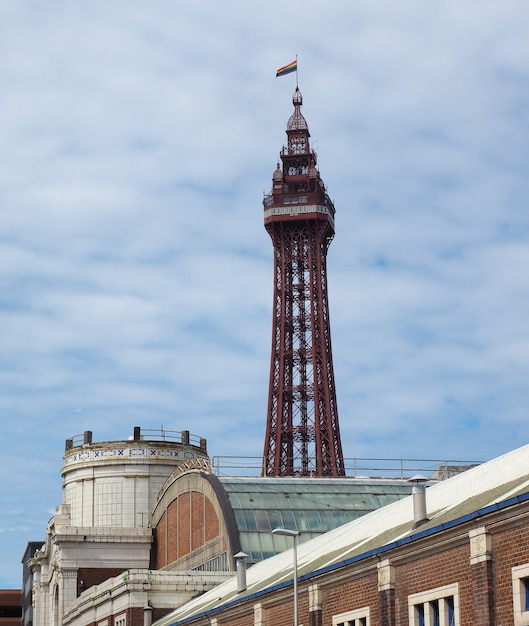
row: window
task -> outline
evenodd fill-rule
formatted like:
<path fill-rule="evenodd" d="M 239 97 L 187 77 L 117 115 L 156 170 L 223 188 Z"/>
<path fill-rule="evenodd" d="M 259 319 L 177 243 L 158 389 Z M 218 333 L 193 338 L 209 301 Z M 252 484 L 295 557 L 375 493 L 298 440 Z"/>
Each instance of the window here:
<path fill-rule="evenodd" d="M 410 626 L 459 626 L 459 619 L 458 583 L 415 594 L 409 596 L 408 600 L 409 614 L 409 622 Z"/>
<path fill-rule="evenodd" d="M 512 568 L 513 594 L 514 624 L 518 626 L 529 624 L 529 564 L 526 565 L 518 566 Z"/>
<path fill-rule="evenodd" d="M 197 566 L 192 568 L 194 572 L 195 571 L 207 571 L 212 572 L 225 571 L 229 571 L 229 568 L 227 554 L 228 553 L 224 552 L 222 554 L 201 564 Z"/>
<path fill-rule="evenodd" d="M 370 626 L 369 613 L 369 607 L 365 607 L 363 608 L 333 616 L 332 621 L 332 626 Z"/>
<path fill-rule="evenodd" d="M 114 621 L 114 625 L 117 626 L 126 626 L 126 614 L 124 613 L 115 617 Z"/>

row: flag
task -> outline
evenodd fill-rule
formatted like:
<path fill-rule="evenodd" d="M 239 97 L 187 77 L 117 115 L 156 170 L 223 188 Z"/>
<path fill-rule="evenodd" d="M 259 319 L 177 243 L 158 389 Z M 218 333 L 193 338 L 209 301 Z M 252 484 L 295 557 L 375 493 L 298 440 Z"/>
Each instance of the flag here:
<path fill-rule="evenodd" d="M 296 60 L 285 66 L 278 69 L 276 73 L 276 77 L 283 76 L 290 73 L 296 71 L 297 73 L 297 58 Z"/>

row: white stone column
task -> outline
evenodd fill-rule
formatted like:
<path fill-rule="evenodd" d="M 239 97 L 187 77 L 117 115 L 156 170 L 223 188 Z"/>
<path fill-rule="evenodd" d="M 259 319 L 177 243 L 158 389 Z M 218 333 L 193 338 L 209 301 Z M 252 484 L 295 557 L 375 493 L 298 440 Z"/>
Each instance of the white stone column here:
<path fill-rule="evenodd" d="M 70 608 L 77 598 L 77 580 L 78 568 L 61 568 L 59 578 L 59 596 L 60 624 L 62 621 L 62 617 L 66 611 Z"/>
<path fill-rule="evenodd" d="M 391 563 L 389 559 L 381 560 L 377 565 L 378 573 L 378 591 L 384 591 L 394 589 L 395 585 L 395 568 Z"/>
<path fill-rule="evenodd" d="M 265 626 L 266 622 L 265 621 L 265 612 L 263 608 L 262 603 L 257 603 L 253 605 L 254 615 L 254 626 Z"/>
<path fill-rule="evenodd" d="M 34 577 L 32 593 L 33 623 L 45 626 L 46 622 L 45 617 L 45 596 L 42 584 L 41 585 L 40 578 L 41 575 L 40 568 L 36 567 L 34 569 Z"/>

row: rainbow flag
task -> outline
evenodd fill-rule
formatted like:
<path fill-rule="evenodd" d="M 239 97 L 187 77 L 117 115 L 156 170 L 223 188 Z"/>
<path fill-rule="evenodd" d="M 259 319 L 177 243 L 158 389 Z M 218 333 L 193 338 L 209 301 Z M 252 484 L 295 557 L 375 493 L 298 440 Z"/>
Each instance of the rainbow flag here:
<path fill-rule="evenodd" d="M 276 73 L 276 77 L 283 76 L 290 73 L 296 71 L 297 73 L 297 58 L 296 60 L 285 66 L 278 69 Z"/>

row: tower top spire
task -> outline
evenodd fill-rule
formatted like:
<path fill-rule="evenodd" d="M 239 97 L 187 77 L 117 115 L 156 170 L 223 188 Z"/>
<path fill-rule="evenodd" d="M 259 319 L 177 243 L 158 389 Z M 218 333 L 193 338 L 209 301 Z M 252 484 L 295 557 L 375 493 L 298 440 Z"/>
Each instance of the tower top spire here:
<path fill-rule="evenodd" d="M 289 119 L 287 125 L 287 131 L 292 130 L 306 130 L 308 133 L 308 125 L 305 119 L 300 110 L 303 102 L 302 94 L 297 86 L 292 96 L 292 100 L 294 107 L 294 112 Z"/>

